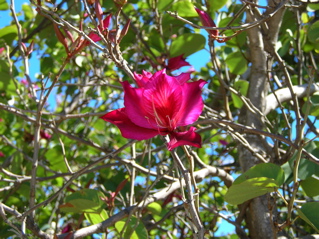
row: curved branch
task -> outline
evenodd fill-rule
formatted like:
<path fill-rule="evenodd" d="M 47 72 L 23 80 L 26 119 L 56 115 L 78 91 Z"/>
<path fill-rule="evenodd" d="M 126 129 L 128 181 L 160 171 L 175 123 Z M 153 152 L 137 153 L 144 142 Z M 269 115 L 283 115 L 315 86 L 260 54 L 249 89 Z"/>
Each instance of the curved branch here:
<path fill-rule="evenodd" d="M 261 135 L 275 139 L 287 144 L 295 149 L 299 149 L 299 146 L 294 143 L 288 139 L 280 135 L 278 135 L 261 130 L 257 129 L 247 126 L 229 121 L 217 119 L 208 119 L 204 120 L 200 120 L 194 123 L 194 125 L 209 124 L 217 124 L 218 126 L 225 127 L 226 125 L 238 130 L 242 133 L 246 133 L 258 135 Z M 302 149 L 302 152 L 305 158 L 319 165 L 319 159 L 315 156 L 308 152 L 304 149 Z M 199 132 L 200 130 L 196 131 Z"/>
<path fill-rule="evenodd" d="M 288 88 L 284 88 L 278 90 L 271 94 L 266 97 L 266 105 L 264 113 L 265 115 L 269 114 L 272 110 L 276 109 L 280 104 L 281 103 L 286 102 L 290 100 L 294 97 L 290 93 L 290 89 Z M 316 84 L 311 84 L 310 87 L 307 83 L 299 86 L 293 86 L 293 91 L 298 99 L 299 98 L 306 97 L 308 88 L 309 88 L 309 94 L 311 95 L 319 91 L 319 86 Z M 277 95 L 278 100 L 276 98 Z"/>
<path fill-rule="evenodd" d="M 151 203 L 157 201 L 163 200 L 172 193 L 180 188 L 181 184 L 179 180 L 176 180 L 175 182 L 155 193 L 149 196 L 144 200 L 137 204 L 133 206 L 128 207 L 104 221 L 100 223 L 96 224 L 83 228 L 71 233 L 66 233 L 58 235 L 57 236 L 58 239 L 73 239 L 80 238 L 91 235 L 95 233 L 101 233 L 105 232 L 108 227 L 113 226 L 117 222 L 127 217 L 136 211 L 145 207 Z M 205 177 L 210 176 L 218 176 L 223 170 L 219 169 L 219 170 L 214 169 L 214 167 L 205 168 L 194 172 L 194 174 L 196 181 L 202 181 Z M 185 186 L 185 182 L 183 179 L 182 182 L 183 187 Z"/>

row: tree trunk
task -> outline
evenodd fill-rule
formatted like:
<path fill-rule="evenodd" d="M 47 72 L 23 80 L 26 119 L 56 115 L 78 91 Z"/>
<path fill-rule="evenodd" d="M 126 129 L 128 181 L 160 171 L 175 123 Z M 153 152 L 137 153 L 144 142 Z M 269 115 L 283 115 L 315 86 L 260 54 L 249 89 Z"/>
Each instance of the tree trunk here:
<path fill-rule="evenodd" d="M 284 10 L 280 9 L 270 20 L 259 26 L 251 29 L 247 31 L 249 43 L 251 68 L 249 79 L 249 88 L 247 96 L 253 104 L 261 113 L 249 111 L 247 108 L 243 107 L 240 116 L 239 121 L 244 124 L 251 127 L 262 130 L 264 129 L 264 121 L 262 115 L 264 111 L 266 103 L 266 97 L 268 93 L 268 75 L 267 68 L 272 66 L 272 57 L 268 54 L 274 50 L 274 43 L 277 39 L 279 28 Z M 268 194 L 252 199 L 247 207 L 242 209 L 247 211 L 245 218 L 250 238 L 267 239 L 276 238 L 276 229 L 274 225 L 272 216 L 273 204 L 270 195 Z M 241 146 L 239 148 L 239 162 L 243 172 L 255 165 L 262 162 L 255 153 L 261 154 L 266 162 L 271 161 L 271 151 L 264 138 L 256 135 L 247 135 L 246 138 L 252 149 Z M 252 22 L 260 19 L 261 15 L 258 10 L 251 7 L 247 12 L 247 21 Z M 274 6 L 278 4 L 270 0 L 268 6 Z"/>

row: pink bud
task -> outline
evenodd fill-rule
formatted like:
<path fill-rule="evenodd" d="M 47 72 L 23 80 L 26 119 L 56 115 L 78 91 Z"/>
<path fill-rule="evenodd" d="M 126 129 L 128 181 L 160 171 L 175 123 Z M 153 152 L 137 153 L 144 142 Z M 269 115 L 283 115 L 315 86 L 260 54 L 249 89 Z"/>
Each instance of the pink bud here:
<path fill-rule="evenodd" d="M 29 46 L 28 45 L 27 51 L 27 55 L 30 55 L 33 51 L 34 46 L 34 42 L 33 40 Z"/>
<path fill-rule="evenodd" d="M 58 39 L 63 45 L 65 48 L 67 53 L 69 53 L 69 51 L 65 36 L 62 33 L 59 28 L 57 24 L 53 23 L 54 29 Z"/>
<path fill-rule="evenodd" d="M 98 19 L 99 23 L 102 28 L 103 30 L 104 28 L 104 24 L 102 20 L 103 15 L 103 11 L 100 4 L 99 0 L 96 0 L 95 3 L 95 9 L 96 15 Z"/>
<path fill-rule="evenodd" d="M 227 146 L 229 143 L 227 141 L 223 140 L 219 140 L 220 144 L 221 144 L 225 146 Z"/>
<path fill-rule="evenodd" d="M 197 12 L 200 18 L 200 20 L 203 26 L 210 27 L 216 27 L 216 25 L 213 20 L 209 15 L 209 14 L 204 11 L 201 10 L 195 7 L 195 9 Z M 211 36 L 212 37 L 214 38 L 218 36 L 218 30 L 206 30 Z"/>
<path fill-rule="evenodd" d="M 40 137 L 44 139 L 49 139 L 53 136 L 43 130 L 40 130 Z"/>
<path fill-rule="evenodd" d="M 73 35 L 72 36 L 71 32 L 66 29 L 64 29 L 65 34 L 66 32 L 66 36 L 73 44 L 74 40 Z"/>
<path fill-rule="evenodd" d="M 23 85 L 28 86 L 28 81 L 26 79 L 22 79 L 21 82 Z"/>
<path fill-rule="evenodd" d="M 22 47 L 25 54 L 27 55 L 27 51 L 28 51 L 26 46 L 24 42 L 21 42 Z"/>
<path fill-rule="evenodd" d="M 121 37 L 121 38 L 125 36 L 127 34 L 130 24 L 131 21 L 130 18 L 123 28 L 120 35 Z"/>

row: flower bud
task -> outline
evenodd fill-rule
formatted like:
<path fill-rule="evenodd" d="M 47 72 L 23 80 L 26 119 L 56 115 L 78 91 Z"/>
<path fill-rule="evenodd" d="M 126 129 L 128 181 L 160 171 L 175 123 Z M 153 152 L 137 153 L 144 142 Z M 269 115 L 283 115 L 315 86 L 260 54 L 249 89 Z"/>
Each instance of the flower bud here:
<path fill-rule="evenodd" d="M 216 27 L 216 25 L 213 20 L 209 15 L 209 14 L 204 11 L 201 10 L 195 7 L 195 9 L 198 14 L 200 18 L 200 20 L 203 26 L 208 27 Z M 213 38 L 217 37 L 218 35 L 218 30 L 207 30 L 205 29 L 211 36 Z"/>

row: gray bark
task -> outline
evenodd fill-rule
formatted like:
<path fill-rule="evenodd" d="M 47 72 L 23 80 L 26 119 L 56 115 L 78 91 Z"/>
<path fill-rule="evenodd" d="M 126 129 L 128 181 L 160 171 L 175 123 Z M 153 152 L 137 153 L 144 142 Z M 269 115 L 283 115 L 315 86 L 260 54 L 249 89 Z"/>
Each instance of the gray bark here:
<path fill-rule="evenodd" d="M 272 65 L 272 60 L 269 56 L 269 52 L 271 52 L 277 39 L 280 24 L 283 12 L 283 10 L 279 10 L 272 18 L 263 25 L 251 29 L 247 31 L 248 35 L 250 53 L 251 69 L 249 79 L 250 84 L 247 96 L 254 105 L 263 113 L 266 108 L 266 99 L 268 92 L 268 74 L 267 70 Z M 242 210 L 246 210 L 246 214 L 245 218 L 250 238 L 266 239 L 277 238 L 276 233 L 276 229 L 273 222 L 273 210 L 274 206 L 269 194 L 251 200 L 247 208 L 242 208 Z M 255 135 L 247 135 L 246 138 L 250 145 L 255 151 L 264 156 L 267 161 L 271 161 L 271 151 L 262 137 Z M 243 107 L 239 120 L 241 123 L 254 128 L 264 130 L 264 124 L 262 116 L 251 112 Z M 255 165 L 261 162 L 252 152 L 243 146 L 239 146 L 239 162 L 243 172 Z M 258 20 L 260 13 L 252 7 L 247 12 L 247 21 L 250 22 Z M 277 4 L 270 0 L 268 5 L 273 6 Z"/>

